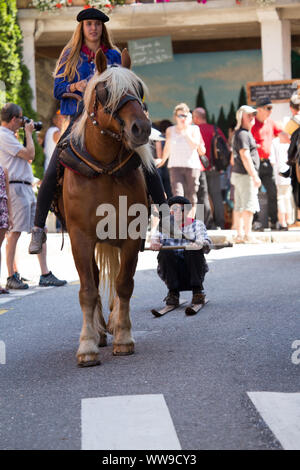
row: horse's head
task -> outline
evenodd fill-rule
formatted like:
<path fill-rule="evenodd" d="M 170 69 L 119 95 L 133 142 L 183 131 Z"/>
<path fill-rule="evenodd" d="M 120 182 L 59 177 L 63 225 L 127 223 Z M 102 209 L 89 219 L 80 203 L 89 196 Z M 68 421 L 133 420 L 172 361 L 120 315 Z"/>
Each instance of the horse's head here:
<path fill-rule="evenodd" d="M 107 69 L 107 63 L 105 55 L 100 48 L 96 55 L 96 64 L 98 72 L 92 80 L 95 83 L 90 85 L 93 87 L 92 96 L 88 108 L 89 116 L 92 117 L 93 123 L 101 129 L 103 133 L 124 141 L 127 146 L 132 149 L 147 144 L 151 130 L 151 124 L 144 111 L 143 101 L 144 89 L 144 84 L 130 69 L 131 62 L 129 54 L 125 48 L 122 53 L 122 67 L 118 66 L 113 66 Z"/>

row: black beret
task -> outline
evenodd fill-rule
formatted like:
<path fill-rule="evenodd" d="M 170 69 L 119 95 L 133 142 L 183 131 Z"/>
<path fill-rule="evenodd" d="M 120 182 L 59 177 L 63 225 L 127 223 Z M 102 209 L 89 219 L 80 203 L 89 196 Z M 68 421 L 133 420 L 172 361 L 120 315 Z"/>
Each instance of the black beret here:
<path fill-rule="evenodd" d="M 102 21 L 104 23 L 108 21 L 109 21 L 109 17 L 101 11 L 99 9 L 93 8 L 88 8 L 79 12 L 77 16 L 77 21 L 80 22 L 84 20 L 90 20 L 88 19 L 98 20 Z"/>
<path fill-rule="evenodd" d="M 168 205 L 171 206 L 174 204 L 191 205 L 191 202 L 186 198 L 182 196 L 174 196 L 168 199 Z"/>

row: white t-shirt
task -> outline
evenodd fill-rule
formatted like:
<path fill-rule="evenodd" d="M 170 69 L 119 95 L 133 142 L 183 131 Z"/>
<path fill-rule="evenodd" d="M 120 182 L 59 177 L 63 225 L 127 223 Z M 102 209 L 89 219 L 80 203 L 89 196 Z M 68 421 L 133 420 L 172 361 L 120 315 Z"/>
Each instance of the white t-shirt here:
<path fill-rule="evenodd" d="M 201 168 L 199 155 L 196 148 L 193 149 L 185 137 L 176 131 L 176 127 L 173 126 L 169 128 L 170 130 L 170 154 L 168 164 L 168 168 L 177 167 L 182 167 L 186 168 L 199 169 Z M 199 140 L 198 144 L 200 144 L 201 137 L 199 127 L 194 125 L 190 125 L 187 129 L 187 132 L 190 138 L 195 135 L 199 136 Z"/>
<path fill-rule="evenodd" d="M 283 173 L 287 171 L 290 167 L 286 164 L 287 160 L 288 149 L 290 144 L 288 143 L 281 143 L 279 137 L 276 137 L 272 142 L 270 155 L 269 159 L 271 164 L 273 165 L 273 169 L 275 177 L 276 185 L 291 185 L 291 179 L 280 176 L 279 172 Z"/>
<path fill-rule="evenodd" d="M 25 147 L 19 141 L 15 136 L 13 131 L 2 126 L 0 126 L 0 165 L 8 170 L 9 181 L 26 181 L 32 183 L 34 179 L 33 175 L 32 168 L 29 162 L 17 156 L 18 152 Z"/>
<path fill-rule="evenodd" d="M 45 135 L 44 144 L 44 149 L 45 157 L 44 168 L 45 172 L 48 166 L 54 150 L 56 146 L 56 143 L 53 138 L 55 132 L 59 131 L 59 128 L 52 126 L 47 131 Z"/>

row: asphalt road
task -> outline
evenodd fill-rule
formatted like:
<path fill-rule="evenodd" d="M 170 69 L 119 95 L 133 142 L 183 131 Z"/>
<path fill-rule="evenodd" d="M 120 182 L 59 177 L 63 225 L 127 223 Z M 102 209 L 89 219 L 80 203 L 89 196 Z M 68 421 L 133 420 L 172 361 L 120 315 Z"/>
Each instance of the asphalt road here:
<path fill-rule="evenodd" d="M 299 316 L 300 308 L 299 286 L 300 270 L 300 246 L 269 244 L 265 245 L 229 248 L 211 252 L 207 257 L 210 269 L 205 282 L 209 304 L 195 317 L 186 317 L 183 310 L 177 310 L 161 318 L 154 318 L 149 310 L 160 307 L 167 290 L 156 274 L 155 253 L 144 253 L 140 257 L 131 307 L 131 314 L 136 347 L 134 356 L 114 357 L 112 353 L 112 339 L 109 335 L 109 345 L 101 350 L 101 366 L 82 370 L 76 366 L 76 353 L 82 318 L 78 300 L 78 283 L 70 283 L 65 287 L 40 290 L 32 290 L 33 294 L 15 298 L 0 306 L 0 340 L 5 345 L 6 361 L 0 365 L 0 449 L 80 449 L 82 436 L 81 409 L 83 399 L 99 397 L 138 396 L 160 395 L 164 397 L 173 425 L 182 449 L 280 449 L 282 445 L 266 424 L 248 396 L 248 392 L 266 392 L 299 393 L 300 365 L 292 362 L 292 344 L 300 338 Z M 190 293 L 184 293 L 181 297 L 189 299 Z"/>

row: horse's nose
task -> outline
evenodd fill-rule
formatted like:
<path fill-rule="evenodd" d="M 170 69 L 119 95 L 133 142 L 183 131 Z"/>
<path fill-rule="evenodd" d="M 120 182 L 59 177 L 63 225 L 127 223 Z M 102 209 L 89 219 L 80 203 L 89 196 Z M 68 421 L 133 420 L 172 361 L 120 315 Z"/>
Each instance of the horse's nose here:
<path fill-rule="evenodd" d="M 131 130 L 133 136 L 135 140 L 139 142 L 145 143 L 147 142 L 151 132 L 151 125 L 149 121 L 145 121 L 137 120 L 133 123 Z"/>

